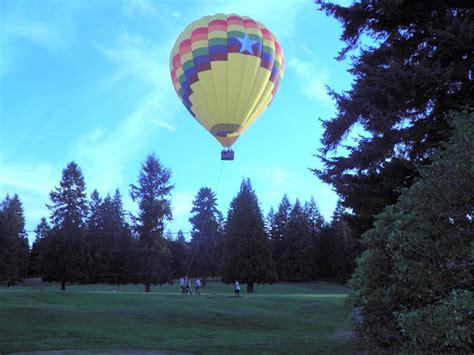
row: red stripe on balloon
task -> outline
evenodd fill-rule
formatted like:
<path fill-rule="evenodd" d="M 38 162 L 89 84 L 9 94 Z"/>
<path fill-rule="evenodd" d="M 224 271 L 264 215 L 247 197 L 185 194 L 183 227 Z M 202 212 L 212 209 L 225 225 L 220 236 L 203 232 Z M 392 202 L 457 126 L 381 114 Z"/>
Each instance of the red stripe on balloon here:
<path fill-rule="evenodd" d="M 242 18 L 237 16 L 229 16 L 227 20 L 228 25 L 236 25 L 245 27 L 244 26 L 244 22 Z"/>
<path fill-rule="evenodd" d="M 175 71 L 172 71 L 171 74 L 171 76 L 173 84 L 176 84 L 178 80 L 176 75 Z"/>
<path fill-rule="evenodd" d="M 214 31 L 222 31 L 226 32 L 227 30 L 227 22 L 224 20 L 213 20 L 209 22 L 208 27 L 209 28 L 209 32 Z"/>
<path fill-rule="evenodd" d="M 282 54 L 282 50 L 280 45 L 279 42 L 275 42 L 275 50 L 276 54 L 281 56 Z"/>
<path fill-rule="evenodd" d="M 209 27 L 209 32 L 218 31 L 227 32 L 227 24 L 225 25 L 214 25 Z"/>
<path fill-rule="evenodd" d="M 251 19 L 245 19 L 244 22 L 246 28 L 259 28 L 258 23 Z"/>
<path fill-rule="evenodd" d="M 199 28 L 198 28 L 194 30 L 193 31 L 191 36 L 193 36 L 197 34 L 207 34 L 208 32 L 208 28 L 206 27 L 201 27 Z"/>
<path fill-rule="evenodd" d="M 274 39 L 273 35 L 272 34 L 268 29 L 264 28 L 261 29 L 261 30 L 263 38 L 269 40 L 273 41 Z"/>
<path fill-rule="evenodd" d="M 179 53 L 174 56 L 172 61 L 174 69 L 176 70 L 177 69 L 181 66 L 181 58 Z"/>
<path fill-rule="evenodd" d="M 206 33 L 204 34 L 196 34 L 192 36 L 192 43 L 197 42 L 195 41 L 207 40 L 208 38 L 208 34 Z"/>
<path fill-rule="evenodd" d="M 233 16 L 228 16 L 227 19 L 227 21 L 238 20 L 238 21 L 242 21 L 242 18 L 239 16 L 231 15 Z"/>
<path fill-rule="evenodd" d="M 191 52 L 191 39 L 188 38 L 188 39 L 183 40 L 180 44 L 180 51 L 179 49 L 180 55 L 182 55 L 186 53 Z"/>

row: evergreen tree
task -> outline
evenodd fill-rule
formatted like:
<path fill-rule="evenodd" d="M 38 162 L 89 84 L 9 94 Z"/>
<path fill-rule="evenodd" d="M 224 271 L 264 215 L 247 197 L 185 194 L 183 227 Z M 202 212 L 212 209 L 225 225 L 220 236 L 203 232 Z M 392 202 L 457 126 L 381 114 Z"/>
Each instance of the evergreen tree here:
<path fill-rule="evenodd" d="M 168 241 L 173 241 L 174 239 L 174 237 L 172 231 L 169 229 L 167 229 L 164 235 L 164 238 Z"/>
<path fill-rule="evenodd" d="M 80 168 L 76 163 L 71 161 L 62 172 L 62 177 L 59 186 L 49 193 L 52 204 L 46 206 L 51 212 L 51 221 L 53 228 L 60 229 L 69 232 L 75 232 L 84 228 L 88 211 L 88 206 L 85 181 Z"/>
<path fill-rule="evenodd" d="M 102 200 L 96 190 L 92 193 L 91 197 L 87 239 L 91 253 L 91 273 L 90 277 L 93 282 L 106 282 L 119 284 L 124 282 L 128 279 L 126 274 L 130 274 L 132 251 L 132 240 L 130 231 L 127 223 L 125 219 L 120 192 L 117 189 L 113 198 L 109 194 Z"/>
<path fill-rule="evenodd" d="M 177 241 L 182 243 L 186 243 L 186 242 L 183 231 L 180 229 L 177 234 L 176 239 Z"/>
<path fill-rule="evenodd" d="M 282 265 L 282 279 L 290 281 L 307 281 L 311 280 L 314 269 L 314 241 L 311 234 L 311 226 L 303 208 L 299 200 L 297 199 L 290 213 L 289 218 L 286 235 L 284 239 L 284 244 L 286 245 L 287 253 Z"/>
<path fill-rule="evenodd" d="M 103 220 L 104 226 L 104 231 L 110 246 L 110 251 L 108 255 L 108 261 L 106 270 L 111 275 L 107 280 L 109 283 L 124 284 L 130 281 L 130 275 L 136 268 L 134 265 L 135 261 L 134 246 L 130 227 L 126 219 L 126 214 L 123 207 L 122 197 L 118 189 L 117 189 L 112 197 L 107 196 L 104 202 L 104 209 L 105 211 Z"/>
<path fill-rule="evenodd" d="M 222 280 L 227 283 L 231 283 L 237 280 L 242 283 L 247 283 L 247 292 L 253 292 L 254 287 L 254 283 L 271 283 L 275 282 L 277 278 L 275 265 L 272 259 L 271 249 L 271 245 L 269 240 L 265 233 L 265 228 L 262 213 L 260 209 L 257 197 L 249 179 L 244 179 L 241 184 L 240 189 L 237 195 L 232 201 L 229 209 L 226 228 L 226 234 L 224 250 L 224 266 Z"/>
<path fill-rule="evenodd" d="M 184 237 L 182 230 L 179 230 L 176 238 L 170 241 L 169 247 L 170 251 L 171 259 L 171 269 L 173 272 L 173 278 L 178 278 L 182 277 L 188 273 L 189 268 L 186 264 L 186 260 L 188 256 L 188 246 Z"/>
<path fill-rule="evenodd" d="M 139 212 L 138 216 L 133 218 L 135 225 L 135 229 L 138 235 L 138 256 L 140 260 L 140 270 L 143 276 L 139 281 L 145 283 L 145 292 L 150 292 L 150 288 L 151 284 L 163 283 L 171 280 L 171 273 L 167 264 L 169 253 L 165 240 L 163 237 L 165 220 L 172 220 L 172 215 L 170 194 L 175 185 L 170 184 L 171 175 L 171 171 L 163 166 L 155 155 L 151 153 L 143 164 L 138 179 L 138 185 L 131 185 L 131 196 L 133 200 L 138 202 Z"/>
<path fill-rule="evenodd" d="M 51 212 L 52 230 L 42 243 L 41 254 L 43 279 L 47 281 L 59 281 L 61 285 L 61 290 L 65 290 L 66 282 L 79 281 L 86 281 L 88 273 L 88 252 L 86 243 L 84 239 L 88 208 L 85 183 L 80 167 L 74 162 L 70 162 L 62 172 L 62 176 L 59 187 L 50 192 L 51 205 L 47 205 Z"/>
<path fill-rule="evenodd" d="M 265 219 L 265 230 L 266 234 L 270 237 L 270 240 L 272 240 L 272 234 L 273 226 L 275 222 L 275 212 L 273 206 L 271 206 L 267 215 Z"/>
<path fill-rule="evenodd" d="M 29 274 L 32 276 L 41 276 L 41 259 L 40 259 L 42 244 L 44 240 L 50 232 L 50 227 L 45 217 L 42 217 L 40 222 L 34 230 L 35 234 L 35 239 L 33 243 L 30 255 L 29 264 Z"/>
<path fill-rule="evenodd" d="M 281 280 L 286 280 L 286 275 L 284 271 L 285 266 L 285 262 L 289 257 L 287 238 L 288 232 L 288 226 L 290 218 L 290 214 L 292 207 L 287 195 L 285 193 L 280 203 L 277 211 L 272 218 L 269 235 L 271 242 L 273 259 L 276 266 L 278 278 Z"/>
<path fill-rule="evenodd" d="M 359 243 L 359 239 L 355 237 L 354 232 L 348 221 L 352 216 L 348 213 L 347 213 L 339 200 L 333 214 L 330 229 L 332 241 L 333 253 L 329 260 L 330 260 L 331 267 L 330 278 L 335 281 L 340 282 L 346 282 L 351 277 L 356 265 L 355 260 L 360 251 Z"/>
<path fill-rule="evenodd" d="M 315 266 L 316 272 L 315 278 L 322 280 L 334 280 L 336 272 L 335 262 L 337 262 L 338 255 L 337 254 L 338 252 L 336 248 L 336 233 L 331 224 L 326 224 L 322 229 L 320 237 L 318 241 L 318 253 Z"/>
<path fill-rule="evenodd" d="M 325 223 L 324 217 L 323 217 L 315 200 L 312 196 L 309 201 L 305 202 L 304 207 L 303 205 L 303 210 L 308 220 L 310 227 L 312 235 L 316 238 L 318 237 Z"/>
<path fill-rule="evenodd" d="M 325 222 L 323 217 L 318 207 L 316 202 L 312 196 L 311 199 L 304 204 L 303 209 L 305 215 L 309 226 L 310 232 L 310 236 L 312 240 L 313 252 L 312 250 L 313 258 L 313 262 L 312 279 L 315 280 L 319 278 L 319 273 L 318 266 L 320 262 L 321 256 L 320 248 L 320 244 L 322 237 L 323 228 L 325 227 Z"/>
<path fill-rule="evenodd" d="M 7 194 L 0 206 L 0 281 L 6 280 L 8 286 L 22 280 L 27 274 L 29 250 L 28 240 L 26 236 L 24 212 L 20 198 L 16 194 L 11 198 Z"/>
<path fill-rule="evenodd" d="M 88 272 L 90 282 L 95 283 L 100 282 L 100 275 L 106 272 L 104 269 L 106 256 L 104 254 L 109 250 L 105 244 L 104 238 L 105 238 L 103 231 L 103 201 L 97 190 L 94 190 L 91 195 L 88 205 L 87 231 L 85 237 L 90 253 L 89 271 Z"/>
<path fill-rule="evenodd" d="M 361 46 L 361 38 L 368 35 L 375 43 L 370 46 L 363 46 L 354 59 L 350 71 L 355 77 L 351 90 L 341 94 L 331 92 L 337 103 L 337 115 L 331 119 L 324 121 L 325 132 L 322 141 L 324 147 L 320 153 L 326 167 L 316 173 L 322 180 L 333 185 L 336 191 L 343 199 L 344 206 L 352 209 L 353 213 L 349 220 L 358 235 L 372 227 L 374 216 L 398 199 L 400 188 L 409 186 L 418 174 L 416 165 L 425 164 L 433 152 L 449 135 L 450 129 L 445 114 L 449 110 L 471 105 L 474 95 L 473 74 L 474 32 L 471 27 L 474 20 L 472 3 L 464 1 L 377 1 L 365 0 L 355 1 L 348 7 L 318 0 L 321 9 L 341 22 L 343 29 L 342 39 L 347 45 L 341 52 L 338 59 L 343 61 L 348 53 Z M 355 125 L 361 125 L 367 133 L 349 151 L 349 155 L 337 155 L 337 148 L 343 145 L 343 140 Z"/>
<path fill-rule="evenodd" d="M 474 323 L 472 312 L 473 297 L 474 247 L 473 237 L 474 221 L 474 113 L 467 110 L 462 112 L 452 113 L 454 130 L 452 138 L 435 153 L 431 165 L 420 168 L 420 178 L 408 189 L 403 190 L 397 203 L 389 207 L 377 217 L 375 228 L 364 234 L 363 239 L 367 249 L 358 260 L 356 271 L 351 281 L 354 291 L 354 300 L 362 309 L 363 318 L 362 331 L 365 337 L 380 347 L 391 348 L 391 352 L 418 353 L 472 353 L 473 348 L 472 331 Z"/>
<path fill-rule="evenodd" d="M 190 276 L 199 276 L 203 278 L 204 285 L 208 277 L 217 276 L 221 274 L 222 268 L 222 256 L 223 240 L 220 222 L 222 219 L 222 214 L 217 208 L 217 202 L 215 194 L 209 187 L 204 187 L 199 189 L 193 202 L 193 206 L 191 212 L 191 216 L 189 220 L 192 226 L 191 235 L 191 253 Z"/>
<path fill-rule="evenodd" d="M 347 221 L 350 216 L 345 210 L 340 201 L 338 201 L 330 223 L 322 226 L 319 238 L 317 240 L 318 257 L 316 261 L 316 270 L 315 277 L 318 279 L 325 279 L 338 282 L 346 282 L 350 277 L 355 267 L 355 260 L 360 250 L 359 243 Z"/>

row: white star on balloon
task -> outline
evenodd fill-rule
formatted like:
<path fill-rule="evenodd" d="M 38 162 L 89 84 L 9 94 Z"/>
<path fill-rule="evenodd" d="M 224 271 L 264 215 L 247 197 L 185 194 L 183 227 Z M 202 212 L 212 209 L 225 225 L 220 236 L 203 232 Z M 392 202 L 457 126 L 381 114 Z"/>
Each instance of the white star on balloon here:
<path fill-rule="evenodd" d="M 255 40 L 252 40 L 249 38 L 247 33 L 246 32 L 243 38 L 237 38 L 241 44 L 240 53 L 247 51 L 252 54 L 253 52 L 252 46 L 259 42 Z"/>

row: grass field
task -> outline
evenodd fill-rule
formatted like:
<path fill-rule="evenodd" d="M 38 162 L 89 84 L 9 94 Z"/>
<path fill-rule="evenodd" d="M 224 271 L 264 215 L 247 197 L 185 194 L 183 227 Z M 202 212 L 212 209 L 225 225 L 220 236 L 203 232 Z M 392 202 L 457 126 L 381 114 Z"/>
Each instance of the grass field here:
<path fill-rule="evenodd" d="M 346 304 L 348 289 L 342 286 L 329 283 L 282 284 L 255 286 L 255 294 L 248 295 L 244 292 L 241 298 L 233 298 L 232 287 L 218 282 L 210 282 L 200 296 L 179 294 L 177 285 L 155 286 L 148 295 L 143 292 L 143 285 L 129 285 L 118 287 L 107 285 L 80 285 L 68 286 L 65 292 L 59 291 L 58 285 L 47 285 L 42 287 L 18 286 L 7 289 L 0 287 L 0 352 L 33 351 L 55 349 L 155 349 L 205 353 L 324 353 L 339 354 L 350 353 L 356 341 L 351 335 L 350 309 Z"/>

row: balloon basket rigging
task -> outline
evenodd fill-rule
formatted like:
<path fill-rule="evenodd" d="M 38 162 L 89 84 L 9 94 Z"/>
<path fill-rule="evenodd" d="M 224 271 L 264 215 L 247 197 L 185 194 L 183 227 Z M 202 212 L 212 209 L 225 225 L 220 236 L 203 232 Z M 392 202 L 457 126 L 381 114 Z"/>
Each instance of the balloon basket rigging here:
<path fill-rule="evenodd" d="M 233 150 L 229 148 L 226 148 L 221 151 L 221 160 L 225 161 L 226 160 L 230 161 L 234 160 L 234 152 Z"/>

